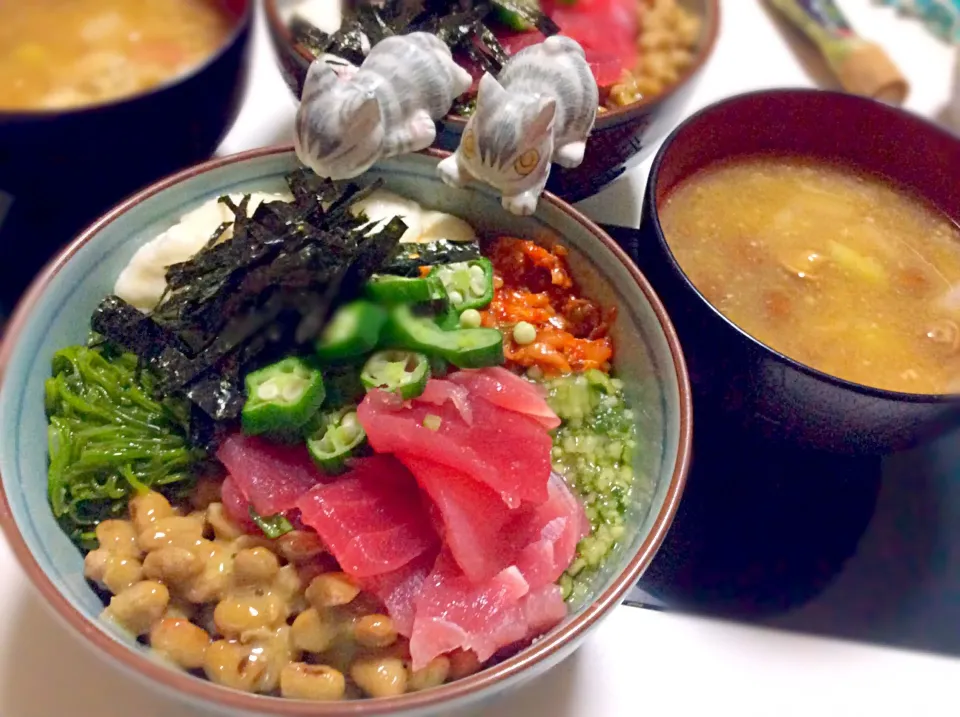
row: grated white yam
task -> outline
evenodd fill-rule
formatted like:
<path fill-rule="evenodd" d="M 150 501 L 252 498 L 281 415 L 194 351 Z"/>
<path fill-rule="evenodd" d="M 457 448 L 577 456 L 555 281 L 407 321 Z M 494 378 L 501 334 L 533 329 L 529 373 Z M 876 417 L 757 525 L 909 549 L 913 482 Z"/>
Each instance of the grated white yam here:
<path fill-rule="evenodd" d="M 168 266 L 190 259 L 203 247 L 221 223 L 233 220 L 233 215 L 228 207 L 214 198 L 184 215 L 179 222 L 140 248 L 133 256 L 116 281 L 114 293 L 142 311 L 150 311 L 155 307 L 166 287 L 165 273 Z M 248 208 L 248 215 L 252 214 L 261 202 L 277 200 L 291 201 L 292 195 L 286 194 L 252 193 Z M 231 194 L 231 198 L 236 204 L 242 200 L 244 194 Z M 232 229 L 228 229 L 220 241 L 232 238 Z"/>

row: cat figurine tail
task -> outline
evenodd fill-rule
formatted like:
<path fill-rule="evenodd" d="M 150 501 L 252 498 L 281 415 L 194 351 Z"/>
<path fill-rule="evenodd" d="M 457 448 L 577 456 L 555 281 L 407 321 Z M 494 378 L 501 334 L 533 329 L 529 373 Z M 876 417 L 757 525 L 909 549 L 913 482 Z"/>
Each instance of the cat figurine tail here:
<path fill-rule="evenodd" d="M 595 122 L 599 104 L 599 89 L 580 45 L 572 39 L 557 35 L 524 49 L 513 56 L 503 68 L 498 79 L 486 73 L 479 83 L 475 112 L 468 121 L 456 152 L 439 163 L 437 172 L 447 185 L 461 187 L 472 179 L 488 184 L 501 192 L 503 208 L 516 215 L 533 214 L 549 177 L 552 162 L 569 169 L 582 164 L 587 141 Z"/>
<path fill-rule="evenodd" d="M 294 145 L 299 161 L 321 176 L 335 180 L 350 179 L 360 175 L 381 159 L 421 150 L 433 144 L 436 136 L 436 122 L 447 114 L 456 98 L 472 85 L 472 76 L 454 61 L 448 47 L 434 35 L 422 31 L 389 37 L 374 45 L 357 71 L 337 72 L 327 60 L 315 60 L 310 66 L 304 83 L 295 124 Z"/>

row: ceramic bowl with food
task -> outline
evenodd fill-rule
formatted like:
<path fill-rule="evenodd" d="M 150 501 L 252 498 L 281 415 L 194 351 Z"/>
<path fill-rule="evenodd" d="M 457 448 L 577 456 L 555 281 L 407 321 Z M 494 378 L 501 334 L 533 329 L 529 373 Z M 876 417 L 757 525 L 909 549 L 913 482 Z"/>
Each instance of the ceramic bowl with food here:
<path fill-rule="evenodd" d="M 171 172 L 210 157 L 236 118 L 245 82 L 253 2 L 246 0 L 177 0 L 168 4 L 127 3 L 116 0 L 84 0 L 64 5 L 44 1 L 5 7 L 0 12 L 0 34 L 7 52 L 0 62 L 0 191 L 13 197 L 4 242 L 45 246 L 47 259 L 66 237 L 57 235 L 63 224 L 72 224 L 71 235 L 127 194 Z"/>
<path fill-rule="evenodd" d="M 557 3 L 550 11 L 559 28 L 587 47 L 587 56 L 601 89 L 602 109 L 590 138 L 584 162 L 574 170 L 553 166 L 547 189 L 565 200 L 575 202 L 595 194 L 648 156 L 653 146 L 674 127 L 715 46 L 720 20 L 720 8 L 718 0 L 657 0 L 613 0 L 597 3 Z M 315 57 L 308 41 L 291 31 L 291 22 L 298 14 L 331 33 L 341 21 L 333 3 L 316 0 L 266 0 L 265 9 L 271 38 L 283 78 L 299 99 L 309 65 Z M 469 106 L 468 98 L 464 98 L 440 124 L 436 146 L 453 152 L 467 122 L 458 106 Z M 508 53 L 543 39 L 537 31 L 516 31 L 494 21 L 490 24 Z M 479 79 L 479 70 L 458 54 L 458 58 Z"/>
<path fill-rule="evenodd" d="M 957 412 L 957 371 L 960 367 L 957 296 L 960 277 L 960 187 L 950 179 L 960 158 L 960 142 L 924 119 L 873 101 L 839 93 L 805 90 L 776 90 L 741 95 L 710 106 L 687 120 L 668 138 L 655 159 L 645 195 L 641 232 L 635 253 L 670 310 L 688 354 L 694 386 L 766 433 L 820 448 L 853 453 L 883 453 L 915 444 L 953 425 Z"/>
<path fill-rule="evenodd" d="M 643 276 L 604 232 L 550 194 L 532 218 L 504 214 L 492 190 L 447 188 L 434 175 L 442 153 L 433 151 L 382 162 L 358 181 L 384 183 L 370 196 L 320 182 L 299 168 L 292 148 L 270 148 L 207 162 L 155 184 L 114 209 L 84 232 L 36 281 L 7 329 L 2 356 L 0 524 L 17 557 L 47 603 L 95 649 L 149 684 L 195 704 L 233 715 L 440 714 L 484 703 L 557 665 L 614 608 L 649 565 L 675 514 L 690 459 L 691 401 L 684 360 L 669 319 Z"/>

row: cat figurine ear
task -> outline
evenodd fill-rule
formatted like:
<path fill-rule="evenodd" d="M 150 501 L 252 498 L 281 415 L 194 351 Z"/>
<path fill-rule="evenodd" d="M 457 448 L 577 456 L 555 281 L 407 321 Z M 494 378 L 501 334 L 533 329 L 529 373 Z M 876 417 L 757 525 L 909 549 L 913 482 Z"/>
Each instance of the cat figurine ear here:
<path fill-rule="evenodd" d="M 552 97 L 544 96 L 538 97 L 539 105 L 535 114 L 529 125 L 525 128 L 525 132 L 528 137 L 537 137 L 546 135 L 552 132 L 557 110 L 557 103 Z"/>
<path fill-rule="evenodd" d="M 361 101 L 352 114 L 351 119 L 352 124 L 351 133 L 360 135 L 372 132 L 381 121 L 381 111 L 379 102 L 376 96 L 373 92 L 369 92 Z"/>
<path fill-rule="evenodd" d="M 554 36 L 539 44 L 530 46 L 511 57 L 497 78 L 485 73 L 479 83 L 474 114 L 468 121 L 454 155 L 438 163 L 437 173 L 446 184 L 461 187 L 472 178 L 500 190 L 503 207 L 514 214 L 532 214 L 546 185 L 553 162 L 569 169 L 582 164 L 587 139 L 594 126 L 599 102 L 599 90 L 581 46 L 570 38 Z"/>
<path fill-rule="evenodd" d="M 481 103 L 488 105 L 495 105 L 506 95 L 506 91 L 493 75 L 486 71 L 478 83 L 477 94 L 477 106 Z"/>

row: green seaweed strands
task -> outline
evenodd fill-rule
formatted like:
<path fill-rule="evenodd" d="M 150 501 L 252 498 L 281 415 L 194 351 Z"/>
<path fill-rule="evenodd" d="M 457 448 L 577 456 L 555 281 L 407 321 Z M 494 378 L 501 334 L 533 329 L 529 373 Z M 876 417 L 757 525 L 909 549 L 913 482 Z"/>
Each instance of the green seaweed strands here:
<path fill-rule="evenodd" d="M 191 487 L 198 465 L 206 459 L 206 453 L 188 444 L 189 405 L 182 401 L 154 398 L 158 380 L 152 372 L 142 368 L 136 355 L 117 351 L 108 346 L 76 346 L 59 350 L 53 357 L 52 375 L 45 383 L 45 405 L 48 418 L 48 494 L 52 511 L 69 537 L 85 550 L 96 546 L 94 530 L 99 521 L 124 516 L 130 497 L 154 488 L 170 495 L 180 494 Z"/>

